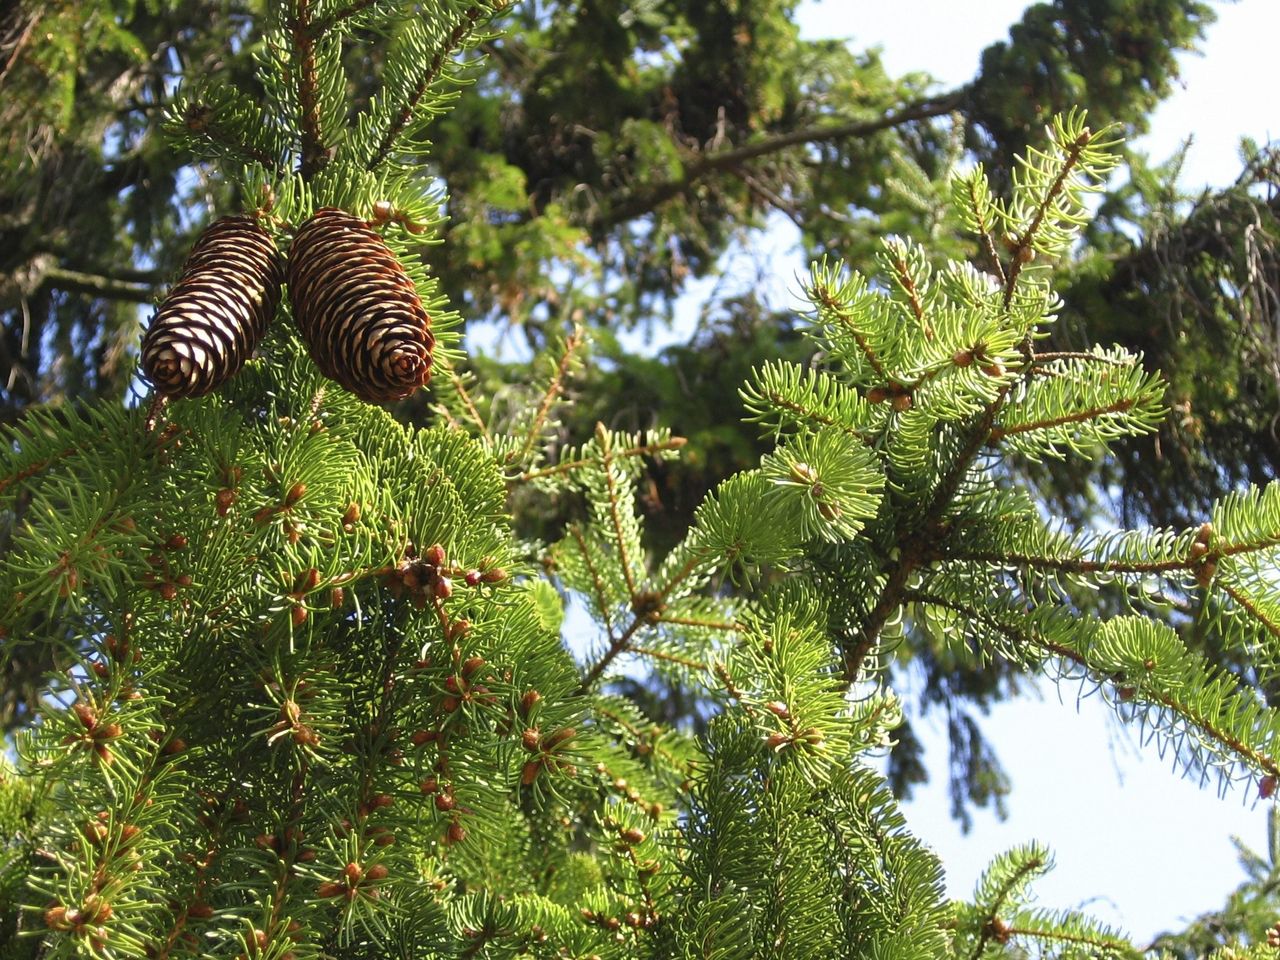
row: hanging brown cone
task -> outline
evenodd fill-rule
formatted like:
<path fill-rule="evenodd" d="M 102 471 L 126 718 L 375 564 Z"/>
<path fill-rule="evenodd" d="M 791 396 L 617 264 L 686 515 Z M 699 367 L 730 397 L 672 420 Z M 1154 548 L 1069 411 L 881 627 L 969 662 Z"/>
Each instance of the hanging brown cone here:
<path fill-rule="evenodd" d="M 367 402 L 384 403 L 404 398 L 429 381 L 434 343 L 429 320 L 412 282 L 382 238 L 362 220 L 336 208 L 323 208 L 298 230 L 290 249 L 287 278 L 295 320 L 315 362 L 325 374 Z"/>
<path fill-rule="evenodd" d="M 141 362 L 144 375 L 158 393 L 170 398 L 197 397 L 214 390 L 239 370 L 253 352 L 274 315 L 279 302 L 283 273 L 278 253 L 269 234 L 250 217 L 236 216 L 218 219 L 206 229 L 192 249 L 178 281 L 170 291 L 151 322 L 142 341 Z"/>

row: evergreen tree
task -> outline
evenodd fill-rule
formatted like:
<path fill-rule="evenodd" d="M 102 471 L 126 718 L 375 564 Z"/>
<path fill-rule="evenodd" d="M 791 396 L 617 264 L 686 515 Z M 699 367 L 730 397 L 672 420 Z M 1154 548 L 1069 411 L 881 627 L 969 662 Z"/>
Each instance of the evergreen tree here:
<path fill-rule="evenodd" d="M 54 652 L 37 723 L 18 737 L 18 774 L 0 783 L 0 891 L 17 891 L 18 911 L 3 911 L 6 956 L 221 957 L 1130 957 L 1142 952 L 1118 933 L 1077 914 L 1031 908 L 1029 887 L 1052 863 L 1037 843 L 999 854 L 967 903 L 946 902 L 938 860 L 910 834 L 885 781 L 866 765 L 901 721 L 884 673 L 909 625 L 942 656 L 978 670 L 1034 671 L 1090 681 L 1124 718 L 1151 726 L 1184 767 L 1274 792 L 1280 765 L 1271 752 L 1280 719 L 1254 692 L 1186 647 L 1170 623 L 1191 615 L 1265 681 L 1274 665 L 1280 486 L 1228 496 L 1200 526 L 1102 535 L 1045 520 L 1008 458 L 1080 457 L 1158 425 L 1164 386 L 1125 349 L 1038 350 L 1059 308 L 1048 265 L 1067 250 L 1086 221 L 1083 201 L 1116 162 L 1114 132 L 1074 112 L 1055 119 L 997 197 L 982 166 L 949 179 L 950 200 L 984 257 L 935 267 L 919 244 L 886 237 L 872 277 L 825 260 L 813 266 L 802 325 L 823 363 L 763 362 L 741 389 L 748 417 L 769 439 L 758 463 L 715 486 L 673 547 L 652 546 L 637 506 L 647 461 L 678 457 L 683 441 L 662 430 L 633 435 L 605 428 L 567 447 L 556 429 L 584 339 L 568 324 L 539 358 L 534 402 L 510 405 L 476 388 L 461 366 L 457 318 L 412 248 L 439 226 L 444 198 L 415 163 L 425 123 L 450 108 L 504 4 L 274 1 L 252 86 L 224 89 L 217 137 L 194 125 L 191 90 L 169 106 L 170 134 L 219 168 L 240 208 L 214 229 L 220 245 L 239 235 L 247 251 L 219 265 L 198 247 L 156 322 L 166 325 L 148 373 L 167 397 L 202 396 L 128 407 L 105 401 L 32 409 L 7 433 L 0 475 L 11 545 L 0 565 L 0 619 L 7 653 L 37 646 Z M 647 669 L 708 706 L 704 733 L 655 720 L 609 682 Z M 405 426 L 344 387 L 383 401 L 431 371 L 436 418 L 430 427 Z M 565 502 L 568 521 L 545 540 L 516 537 L 512 506 L 541 498 Z M 285 258 L 288 289 L 255 358 L 241 365 L 243 337 L 273 293 L 272 247 Z M 365 43 L 387 44 L 379 88 L 356 111 L 347 78 Z M 580 664 L 563 614 L 565 595 L 583 598 L 598 634 Z M 1102 620 L 1072 601 L 1081 587 L 1122 586 L 1128 609 Z"/>
<path fill-rule="evenodd" d="M 562 437 L 584 436 L 598 419 L 629 431 L 660 424 L 687 436 L 686 456 L 655 469 L 641 497 L 652 534 L 664 548 L 679 540 L 696 506 L 720 480 L 755 463 L 767 447 L 738 420 L 733 391 L 751 366 L 812 349 L 790 316 L 766 309 L 749 294 L 710 303 L 699 338 L 657 362 L 610 345 L 611 329 L 658 321 L 691 278 L 716 270 L 725 250 L 781 212 L 797 223 L 814 258 L 829 254 L 867 269 L 884 234 L 910 236 L 938 262 L 980 255 L 946 215 L 946 174 L 961 151 L 983 161 L 1002 190 L 1013 155 L 1051 114 L 1077 101 L 1134 133 L 1176 76 L 1175 51 L 1195 45 L 1213 14 L 1198 0 L 1062 0 L 1029 8 L 1006 42 L 990 47 L 973 82 L 941 93 L 923 75 L 891 78 L 874 52 L 856 55 L 840 43 L 798 39 L 792 1 L 630 4 L 557 2 L 513 9 L 504 35 L 486 43 L 471 95 L 432 126 L 433 151 L 414 155 L 450 190 L 441 243 L 419 250 L 451 301 L 469 318 L 500 317 L 540 346 L 572 317 L 599 333 L 594 348 L 610 362 L 578 380 Z M 188 82 L 187 112 L 169 118 L 199 140 L 223 140 L 238 121 L 232 88 L 263 96 L 252 65 L 269 23 L 259 2 L 49 5 L 19 0 L 0 29 L 3 147 L 0 151 L 0 296 L 0 416 L 11 420 L 28 402 L 125 391 L 139 303 L 152 301 L 203 226 L 204 211 L 234 204 L 227 180 L 195 153 L 174 152 L 160 135 L 165 91 Z M 1250 190 L 1207 199 L 1199 227 L 1181 228 L 1186 210 L 1153 188 L 1135 194 L 1091 232 L 1084 269 L 1058 283 L 1076 309 L 1061 326 L 1061 349 L 1118 341 L 1171 373 L 1179 416 L 1166 421 L 1158 438 L 1119 444 L 1098 481 L 1082 487 L 1075 472 L 1049 471 L 1043 489 L 1082 524 L 1098 509 L 1099 492 L 1119 488 L 1128 518 L 1184 526 L 1232 486 L 1274 476 L 1274 392 L 1267 377 L 1244 376 L 1213 360 L 1223 339 L 1240 347 L 1244 373 L 1271 366 L 1266 321 L 1275 233 L 1266 203 L 1246 203 Z M 926 677 L 924 703 L 948 702 L 956 810 L 1000 794 L 1004 780 L 973 710 L 1009 693 L 1012 675 L 966 669 L 909 638 Z M 27 721 L 48 651 L 33 649 L 9 661 L 0 706 L 5 727 Z M 385 37 L 347 50 L 352 103 L 367 104 L 387 57 Z M 1180 272 L 1192 279 L 1212 322 L 1193 324 L 1177 298 L 1148 296 L 1151 283 Z M 472 357 L 466 363 L 490 392 L 518 397 L 530 375 L 527 365 L 503 368 Z M 1203 257 L 1204 225 L 1254 239 L 1228 256 Z M 922 776 L 905 727 L 893 763 L 897 789 Z M 1169 323 L 1191 341 L 1174 356 L 1161 355 L 1147 332 Z M 520 510 L 521 533 L 548 536 L 565 517 Z M 257 142 L 239 160 L 271 163 L 272 143 Z M 425 406 L 407 402 L 400 416 L 428 423 Z M 1251 295 L 1219 300 L 1222 279 Z M 1263 184 L 1274 182 L 1273 167 L 1259 164 Z M 697 412 L 675 424 L 666 411 Z M 665 695 L 674 717 L 684 702 Z"/>

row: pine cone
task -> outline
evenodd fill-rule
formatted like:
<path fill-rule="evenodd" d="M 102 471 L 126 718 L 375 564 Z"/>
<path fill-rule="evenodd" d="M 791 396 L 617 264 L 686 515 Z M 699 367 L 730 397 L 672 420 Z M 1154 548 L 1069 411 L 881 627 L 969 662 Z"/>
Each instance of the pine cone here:
<path fill-rule="evenodd" d="M 184 266 L 182 274 L 156 313 L 142 341 L 141 362 L 145 377 L 161 395 L 171 398 L 202 396 L 218 387 L 242 367 L 261 339 L 278 306 L 283 278 L 280 258 L 270 235 L 248 216 L 223 217 L 209 226 L 195 244 Z"/>
<path fill-rule="evenodd" d="M 335 208 L 323 208 L 298 230 L 290 249 L 287 277 L 295 320 L 315 362 L 326 375 L 368 402 L 383 403 L 405 398 L 429 380 L 434 342 L 429 321 L 414 285 L 382 238 L 360 219 Z"/>

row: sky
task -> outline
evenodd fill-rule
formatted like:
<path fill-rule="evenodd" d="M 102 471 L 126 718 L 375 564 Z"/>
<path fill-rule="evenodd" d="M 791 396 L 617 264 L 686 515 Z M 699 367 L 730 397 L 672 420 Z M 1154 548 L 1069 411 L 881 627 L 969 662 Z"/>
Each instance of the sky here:
<path fill-rule="evenodd" d="M 951 819 L 945 779 L 937 780 L 904 807 L 910 828 L 937 850 L 948 873 L 948 891 L 959 898 L 970 894 L 990 855 L 1027 840 L 1042 839 L 1056 852 L 1056 870 L 1035 885 L 1041 907 L 1081 907 L 1100 919 L 1121 926 L 1142 945 L 1160 930 L 1177 929 L 1185 919 L 1218 907 L 1243 877 L 1231 838 L 1235 834 L 1254 849 L 1266 851 L 1265 812 L 1254 791 L 1238 787 L 1224 795 L 1176 775 L 1151 744 L 1140 746 L 1096 696 L 1077 703 L 1075 690 L 1044 683 L 1040 697 L 996 706 L 983 726 L 1014 780 L 1008 820 L 1001 822 L 989 811 L 979 811 L 967 837 Z M 1153 115 L 1151 132 L 1135 144 L 1157 160 L 1165 159 L 1190 135 L 1193 141 L 1183 171 L 1183 186 L 1193 190 L 1232 182 L 1240 171 L 1238 144 L 1243 134 L 1264 142 L 1280 136 L 1280 101 L 1269 69 L 1280 30 L 1280 4 L 1274 0 L 1243 0 L 1235 4 L 1216 4 L 1219 21 L 1209 28 L 1202 56 L 1183 56 L 1179 89 Z M 807 0 L 798 12 L 803 36 L 849 38 L 857 50 L 878 45 L 890 74 L 922 70 L 938 78 L 945 89 L 973 78 L 982 48 L 1003 37 L 1027 4 L 1018 0 L 898 0 L 894 3 L 847 0 Z M 926 723 L 929 769 L 945 772 L 945 717 Z M 802 265 L 780 249 L 774 256 L 785 279 Z M 784 237 L 770 241 L 785 248 Z"/>

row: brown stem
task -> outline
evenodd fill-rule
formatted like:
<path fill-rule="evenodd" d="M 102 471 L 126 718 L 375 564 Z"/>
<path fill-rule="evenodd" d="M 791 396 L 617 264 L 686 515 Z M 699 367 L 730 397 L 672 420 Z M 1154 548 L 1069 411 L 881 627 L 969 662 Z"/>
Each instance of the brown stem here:
<path fill-rule="evenodd" d="M 917 100 L 874 120 L 832 125 L 813 126 L 778 135 L 739 147 L 708 154 L 686 166 L 681 176 L 647 186 L 610 208 L 591 223 L 593 229 L 601 230 L 628 221 L 651 211 L 665 202 L 688 191 L 695 183 L 718 170 L 802 144 L 827 142 L 858 137 L 864 137 L 914 121 L 940 116 L 956 109 L 968 95 L 969 89 L 964 87 L 943 95 Z"/>
<path fill-rule="evenodd" d="M 297 14 L 288 24 L 294 48 L 294 66 L 299 104 L 301 110 L 302 150 L 300 173 L 308 181 L 325 166 L 329 159 L 324 144 L 318 102 L 319 83 L 316 71 L 315 50 L 315 35 L 311 18 L 311 0 L 297 0 Z"/>

